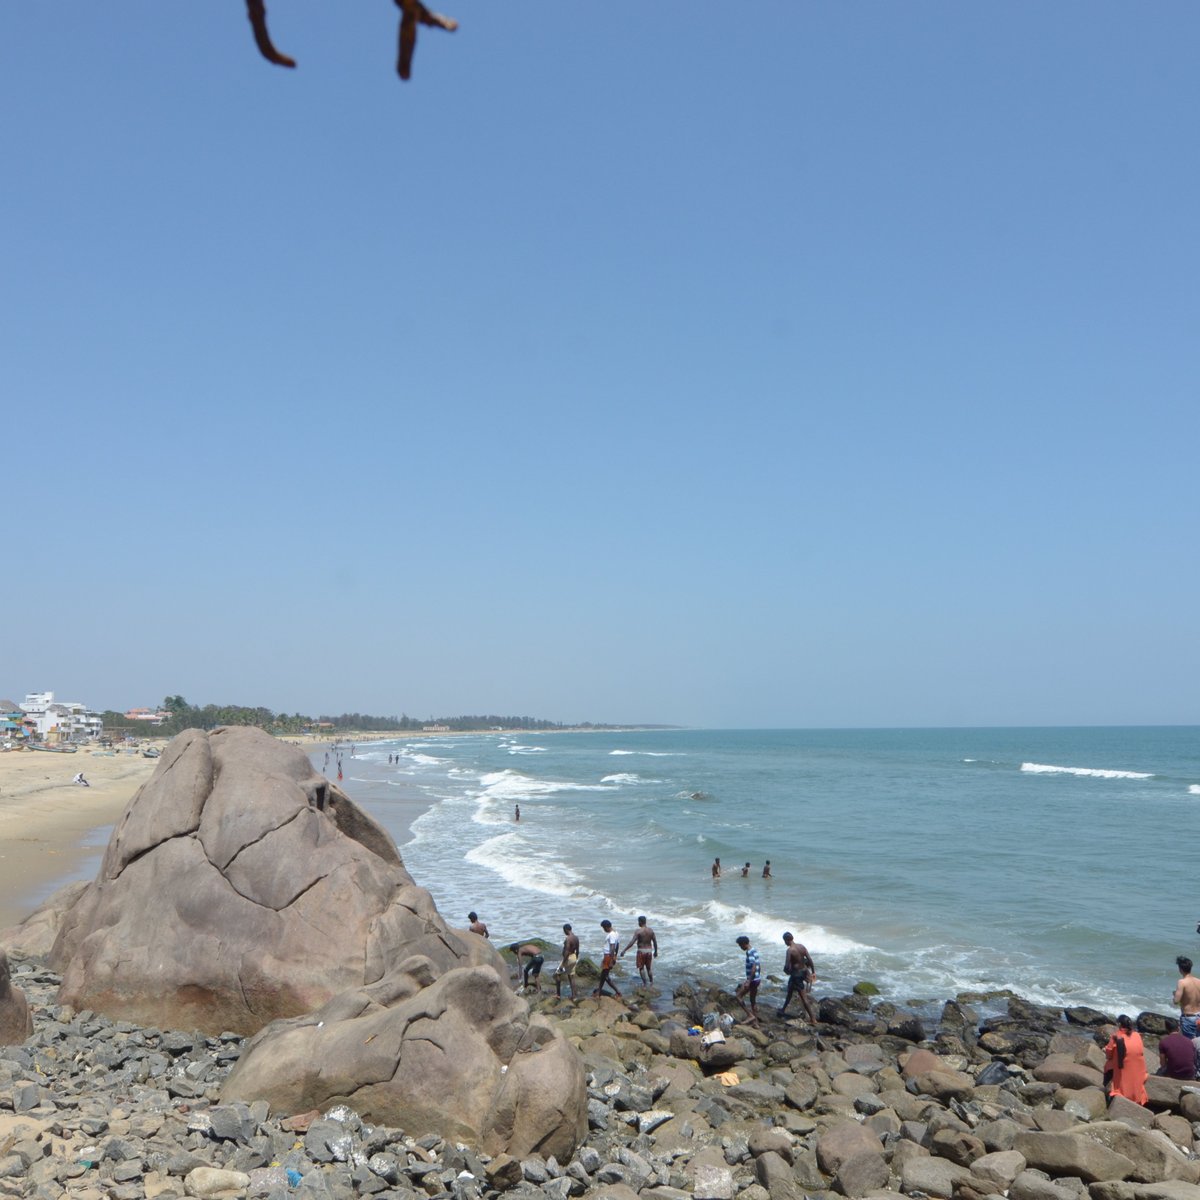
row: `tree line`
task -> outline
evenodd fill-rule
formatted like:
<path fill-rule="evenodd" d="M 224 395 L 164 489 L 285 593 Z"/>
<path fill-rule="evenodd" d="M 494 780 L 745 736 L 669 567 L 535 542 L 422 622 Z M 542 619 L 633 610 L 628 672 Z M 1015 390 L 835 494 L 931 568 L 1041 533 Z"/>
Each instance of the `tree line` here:
<path fill-rule="evenodd" d="M 405 715 L 380 716 L 358 713 L 312 716 L 300 713 L 274 712 L 268 708 L 233 705 L 191 705 L 180 694 L 165 697 L 159 709 L 169 715 L 161 725 L 151 725 L 146 722 L 129 720 L 121 713 L 109 710 L 101 714 L 106 733 L 129 733 L 139 736 L 171 736 L 190 728 L 210 730 L 219 726 L 256 726 L 278 736 L 296 735 L 315 731 L 337 733 L 353 731 L 376 732 L 418 732 L 430 725 L 443 726 L 455 732 L 501 729 L 555 730 L 565 728 L 564 723 L 523 716 L 488 715 L 416 718 Z"/>

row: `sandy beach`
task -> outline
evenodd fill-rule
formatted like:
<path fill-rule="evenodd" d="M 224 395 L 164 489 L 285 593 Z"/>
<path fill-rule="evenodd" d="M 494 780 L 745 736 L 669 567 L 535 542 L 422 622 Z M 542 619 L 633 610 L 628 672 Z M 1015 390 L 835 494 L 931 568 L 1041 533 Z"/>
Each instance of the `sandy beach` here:
<path fill-rule="evenodd" d="M 0 753 L 0 930 L 20 921 L 57 886 L 75 876 L 83 862 L 103 848 L 103 838 L 90 837 L 115 822 L 142 783 L 151 776 L 158 760 L 143 757 L 140 751 L 112 753 L 82 749 L 74 754 L 14 751 Z M 81 770 L 91 786 L 85 788 L 71 782 Z"/>

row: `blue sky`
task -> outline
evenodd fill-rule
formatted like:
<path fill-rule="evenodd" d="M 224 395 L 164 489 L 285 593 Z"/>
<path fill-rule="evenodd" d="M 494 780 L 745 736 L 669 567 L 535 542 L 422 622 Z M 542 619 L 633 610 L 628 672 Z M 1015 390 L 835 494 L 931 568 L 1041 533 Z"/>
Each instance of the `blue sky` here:
<path fill-rule="evenodd" d="M 0 695 L 45 689 L 104 708 L 156 703 L 165 695 L 311 712 L 523 713 L 555 719 L 735 726 L 1200 723 L 1197 621 L 1200 9 L 1192 3 L 717 3 L 671 0 L 624 9 L 559 1 L 443 0 L 460 32 L 422 31 L 410 84 L 393 75 L 397 10 L 386 1 L 272 0 L 274 41 L 301 64 L 291 73 L 258 58 L 240 2 L 6 4 L 0 19 L 0 333 L 9 522 L 4 590 L 18 631 L 0 651 Z"/>

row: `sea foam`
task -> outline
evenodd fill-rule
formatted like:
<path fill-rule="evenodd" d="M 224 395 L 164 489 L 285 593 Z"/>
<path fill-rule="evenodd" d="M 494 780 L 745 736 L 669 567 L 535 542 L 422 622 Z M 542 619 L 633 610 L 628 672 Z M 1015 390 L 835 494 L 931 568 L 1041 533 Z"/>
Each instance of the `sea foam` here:
<path fill-rule="evenodd" d="M 495 836 L 469 850 L 465 856 L 466 861 L 489 870 L 500 876 L 508 886 L 555 896 L 584 900 L 594 898 L 590 890 L 575 883 L 566 865 L 532 849 L 518 833 L 512 832 Z"/>
<path fill-rule="evenodd" d="M 1022 772 L 1048 775 L 1063 774 L 1081 777 L 1108 779 L 1141 780 L 1154 778 L 1153 773 L 1147 773 L 1108 769 L 1075 767 L 1023 762 L 1020 768 Z"/>

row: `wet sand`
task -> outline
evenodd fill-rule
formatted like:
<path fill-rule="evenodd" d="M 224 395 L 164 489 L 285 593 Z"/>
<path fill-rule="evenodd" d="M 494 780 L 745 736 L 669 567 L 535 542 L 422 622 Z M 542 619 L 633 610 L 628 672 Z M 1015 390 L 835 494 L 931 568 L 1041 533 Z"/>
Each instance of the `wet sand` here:
<path fill-rule="evenodd" d="M 0 930 L 19 922 L 60 885 L 78 877 L 82 866 L 102 851 L 111 825 L 117 820 L 136 791 L 152 774 L 158 760 L 143 757 L 140 752 L 111 754 L 83 749 L 74 754 L 21 751 L 0 752 Z M 92 785 L 86 788 L 71 782 L 80 770 Z"/>

